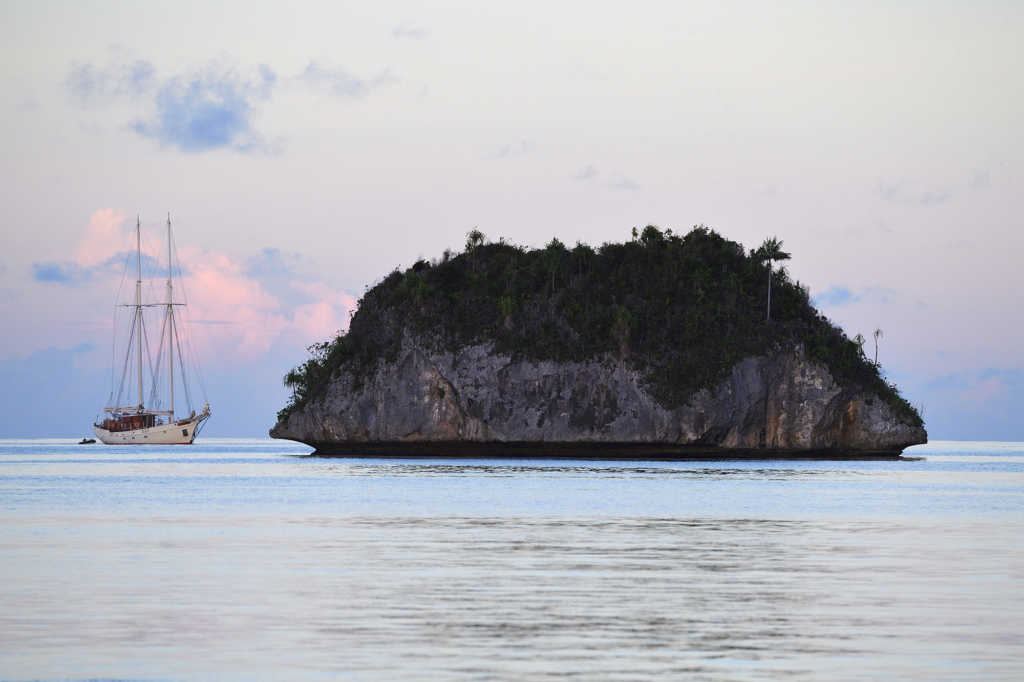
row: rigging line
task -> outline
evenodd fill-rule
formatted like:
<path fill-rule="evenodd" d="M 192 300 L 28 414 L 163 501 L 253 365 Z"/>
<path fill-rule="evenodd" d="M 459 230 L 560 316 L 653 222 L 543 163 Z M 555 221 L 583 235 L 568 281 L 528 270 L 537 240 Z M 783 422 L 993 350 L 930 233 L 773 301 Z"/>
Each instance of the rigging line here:
<path fill-rule="evenodd" d="M 135 330 L 136 316 L 133 311 L 131 314 L 132 322 L 128 325 L 124 331 L 125 342 L 119 347 L 126 358 L 126 363 L 121 372 L 120 377 L 121 386 L 117 401 L 112 405 L 122 405 L 126 404 L 120 400 L 124 395 L 124 384 L 127 379 L 128 365 L 130 358 L 134 357 L 134 348 L 135 344 L 133 343 Z M 120 312 L 122 319 L 127 312 L 127 309 Z"/>
<path fill-rule="evenodd" d="M 157 407 L 152 409 L 158 409 L 162 402 L 159 396 L 159 391 L 160 387 L 159 383 L 161 376 L 163 364 L 164 346 L 163 344 L 167 328 L 166 317 L 165 317 L 160 329 L 160 340 L 158 344 L 158 351 L 155 365 L 155 369 L 152 373 L 151 384 L 151 403 Z"/>
<path fill-rule="evenodd" d="M 184 327 L 184 335 L 189 364 L 193 366 L 195 371 L 195 376 L 203 396 L 204 402 L 208 402 L 208 397 L 205 386 L 205 382 L 196 352 L 193 348 L 194 330 L 191 321 L 191 315 L 189 309 L 182 271 L 176 248 L 176 242 L 173 233 L 169 236 L 171 252 L 173 256 L 173 261 L 177 263 L 179 288 L 185 314 Z M 179 361 L 182 357 L 180 345 L 181 336 L 180 332 L 175 336 L 179 341 Z M 178 331 L 177 324 L 174 329 Z"/>
<path fill-rule="evenodd" d="M 155 375 L 150 347 L 148 341 L 148 335 L 146 331 L 146 326 L 143 317 L 141 326 L 142 332 L 143 345 L 145 349 L 146 360 L 148 361 L 151 376 Z M 155 409 L 155 407 L 151 405 L 150 409 Z M 143 402 L 140 395 L 140 403 Z"/>
<path fill-rule="evenodd" d="M 149 301 L 155 300 L 155 293 L 153 287 L 154 272 L 153 269 L 153 260 L 145 251 L 141 252 L 144 256 L 146 277 L 144 281 L 148 288 Z M 146 240 L 150 242 L 153 240 Z"/>
<path fill-rule="evenodd" d="M 207 397 L 204 380 L 199 362 L 191 343 L 187 341 L 186 346 L 186 350 L 188 354 L 188 360 L 193 369 L 194 375 L 203 395 L 204 401 L 206 401 Z"/>
<path fill-rule="evenodd" d="M 125 385 L 128 375 L 128 368 L 132 355 L 132 349 L 136 324 L 137 318 L 133 321 L 128 338 L 128 351 L 125 355 L 125 359 L 120 376 L 121 377 L 119 387 L 118 385 L 117 399 L 112 406 L 123 405 L 127 403 L 122 402 L 125 390 Z"/>
<path fill-rule="evenodd" d="M 185 363 L 185 359 L 181 344 L 181 334 L 179 333 L 174 335 L 177 340 L 179 366 L 181 369 L 182 383 L 185 395 L 187 407 L 190 411 L 194 409 L 191 394 L 189 375 Z M 186 349 L 188 347 L 186 342 Z"/>
<path fill-rule="evenodd" d="M 114 303 L 120 302 L 126 279 L 127 272 L 131 262 L 134 249 L 130 247 L 127 255 L 125 259 L 125 265 L 122 274 L 117 296 Z M 135 243 L 134 234 L 131 242 Z"/>
<path fill-rule="evenodd" d="M 199 364 L 198 351 L 193 347 L 192 340 L 192 331 L 190 326 L 187 334 L 189 340 L 187 346 L 190 362 L 194 368 L 194 372 L 205 402 L 208 402 L 208 397 L 205 385 L 205 381 L 200 362 Z M 190 317 L 186 313 L 186 322 L 190 325 L 191 323 Z"/>
<path fill-rule="evenodd" d="M 110 393 L 108 406 L 114 406 L 114 397 L 116 368 L 116 359 L 118 320 L 119 307 L 118 303 L 121 299 L 122 292 L 124 288 L 125 278 L 131 259 L 132 250 L 130 248 L 125 260 L 117 295 L 115 299 L 114 314 L 113 319 L 114 327 L 112 337 L 110 371 Z"/>
<path fill-rule="evenodd" d="M 208 420 L 203 420 L 199 425 L 194 434 L 194 438 L 198 438 L 199 435 L 205 426 L 207 424 Z"/>
<path fill-rule="evenodd" d="M 116 368 L 116 353 L 117 331 L 117 307 L 115 306 L 113 318 L 114 326 L 111 350 L 110 373 L 110 392 L 108 406 L 113 406 L 114 379 Z"/>
<path fill-rule="evenodd" d="M 201 366 L 198 361 L 198 358 L 190 352 L 190 356 L 191 360 L 195 366 L 195 370 L 200 388 L 203 396 L 204 402 L 208 402 L 204 376 L 203 377 Z"/>
<path fill-rule="evenodd" d="M 203 396 L 204 400 L 208 402 L 204 379 L 196 352 L 193 348 L 191 343 L 186 343 L 186 349 L 188 353 L 188 359 L 190 364 L 193 368 L 195 377 Z"/>
<path fill-rule="evenodd" d="M 194 410 L 195 407 L 191 397 L 190 382 L 185 379 L 187 372 L 185 362 L 181 353 L 179 351 L 179 364 L 182 373 L 183 379 L 182 383 L 184 388 L 184 393 L 188 410 Z"/>
<path fill-rule="evenodd" d="M 158 247 L 155 252 L 158 256 L 150 259 L 150 271 L 151 277 L 150 288 L 153 293 L 156 281 L 162 281 L 166 278 L 162 277 L 163 269 L 160 256 L 163 252 L 164 244 L 164 236 L 161 230 L 160 234 Z M 157 300 L 155 292 L 153 300 Z M 160 280 L 157 280 L 158 273 L 160 276 Z"/>

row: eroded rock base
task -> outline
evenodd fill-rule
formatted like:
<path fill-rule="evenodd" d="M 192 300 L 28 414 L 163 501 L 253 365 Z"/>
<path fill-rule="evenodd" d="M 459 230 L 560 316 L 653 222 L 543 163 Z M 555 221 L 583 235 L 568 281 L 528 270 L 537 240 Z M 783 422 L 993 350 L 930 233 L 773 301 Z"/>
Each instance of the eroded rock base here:
<path fill-rule="evenodd" d="M 832 449 L 798 450 L 745 449 L 693 446 L 682 446 L 648 443 L 586 443 L 572 442 L 550 443 L 520 443 L 498 442 L 484 443 L 461 441 L 443 442 L 427 441 L 398 443 L 308 443 L 317 450 L 310 457 L 345 458 L 423 459 L 514 459 L 547 460 L 569 459 L 575 460 L 674 461 L 753 460 L 892 460 L 901 458 L 901 450 L 870 452 L 855 450 L 838 450 Z"/>
<path fill-rule="evenodd" d="M 488 345 L 469 346 L 456 353 L 434 351 L 410 339 L 393 364 L 384 364 L 358 385 L 343 371 L 323 396 L 298 410 L 271 430 L 271 437 L 295 440 L 316 447 L 319 454 L 337 456 L 596 458 L 651 459 L 894 456 L 910 445 L 928 442 L 924 428 L 905 423 L 885 403 L 856 387 L 839 387 L 825 368 L 808 360 L 800 347 L 771 356 L 742 359 L 716 388 L 699 391 L 687 404 L 671 409 L 658 404 L 644 389 L 644 377 L 617 360 L 576 363 L 532 362 L 494 353 Z"/>

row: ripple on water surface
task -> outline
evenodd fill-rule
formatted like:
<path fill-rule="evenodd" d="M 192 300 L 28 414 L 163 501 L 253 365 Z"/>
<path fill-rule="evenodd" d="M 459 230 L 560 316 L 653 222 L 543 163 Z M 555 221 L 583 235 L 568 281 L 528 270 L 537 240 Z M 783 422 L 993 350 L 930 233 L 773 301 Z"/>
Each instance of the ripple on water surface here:
<path fill-rule="evenodd" d="M 0 443 L 0 676 L 6 679 L 151 678 L 270 679 L 349 675 L 358 679 L 629 679 L 684 676 L 695 679 L 864 679 L 1020 679 L 1024 641 L 1024 514 L 1021 502 L 1024 450 L 1020 445 L 935 444 L 913 451 L 924 460 L 884 462 L 738 462 L 678 463 L 343 460 L 303 459 L 309 448 L 266 441 L 210 441 L 194 448 L 123 449 L 52 443 Z"/>

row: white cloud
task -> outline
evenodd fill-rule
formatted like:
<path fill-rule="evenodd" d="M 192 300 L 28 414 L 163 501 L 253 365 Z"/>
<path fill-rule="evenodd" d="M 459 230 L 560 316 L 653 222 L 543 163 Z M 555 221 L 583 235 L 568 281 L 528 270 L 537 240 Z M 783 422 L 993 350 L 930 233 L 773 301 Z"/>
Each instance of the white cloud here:
<path fill-rule="evenodd" d="M 338 98 L 356 98 L 366 95 L 373 89 L 398 82 L 398 79 L 389 70 L 385 70 L 370 78 L 356 76 L 343 67 L 325 66 L 312 60 L 298 76 L 295 80 L 309 87 Z"/>
<path fill-rule="evenodd" d="M 420 38 L 428 35 L 428 31 L 423 28 L 414 26 L 409 23 L 403 23 L 393 27 L 391 34 L 393 38 Z"/>
<path fill-rule="evenodd" d="M 943 203 L 952 196 L 947 190 L 917 189 L 911 181 L 905 179 L 890 185 L 879 182 L 874 191 L 876 195 L 890 203 L 901 205 L 925 207 Z"/>

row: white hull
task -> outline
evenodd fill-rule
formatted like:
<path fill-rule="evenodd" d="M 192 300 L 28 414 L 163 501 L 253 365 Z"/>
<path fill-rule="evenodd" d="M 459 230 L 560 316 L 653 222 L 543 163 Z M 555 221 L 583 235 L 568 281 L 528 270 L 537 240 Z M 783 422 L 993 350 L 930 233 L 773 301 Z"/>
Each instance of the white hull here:
<path fill-rule="evenodd" d="M 182 444 L 191 444 L 196 437 L 196 433 L 203 421 L 208 418 L 210 414 L 200 414 L 195 417 L 151 428 L 113 432 L 107 430 L 98 425 L 94 425 L 94 430 L 97 438 L 104 444 L 126 444 L 131 445 L 154 444 L 159 445 Z"/>

